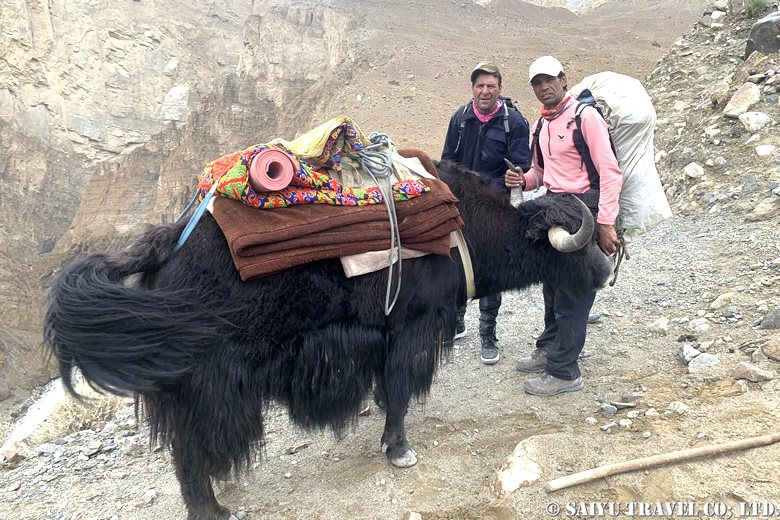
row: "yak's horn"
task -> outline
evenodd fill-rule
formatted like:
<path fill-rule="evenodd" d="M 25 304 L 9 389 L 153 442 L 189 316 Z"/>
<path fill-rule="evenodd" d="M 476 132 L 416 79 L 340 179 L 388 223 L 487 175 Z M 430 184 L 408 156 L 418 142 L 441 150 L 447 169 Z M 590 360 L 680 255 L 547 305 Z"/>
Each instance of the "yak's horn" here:
<path fill-rule="evenodd" d="M 580 229 L 573 234 L 568 233 L 566 230 L 559 226 L 548 229 L 548 238 L 552 246 L 556 249 L 562 252 L 572 252 L 583 248 L 590 242 L 595 228 L 595 221 L 588 207 L 578 197 L 574 197 L 580 205 L 582 216 L 582 223 Z"/>

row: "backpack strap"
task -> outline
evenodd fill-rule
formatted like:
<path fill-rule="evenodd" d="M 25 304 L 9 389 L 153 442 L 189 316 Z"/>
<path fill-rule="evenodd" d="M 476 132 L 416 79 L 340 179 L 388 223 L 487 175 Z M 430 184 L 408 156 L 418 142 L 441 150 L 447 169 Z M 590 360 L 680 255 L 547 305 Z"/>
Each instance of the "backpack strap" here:
<path fill-rule="evenodd" d="M 537 164 L 538 167 L 544 169 L 544 161 L 540 144 L 540 135 L 542 127 L 543 121 L 543 117 L 541 117 L 537 120 L 535 129 L 533 133 L 532 140 L 532 148 L 536 156 Z"/>
<path fill-rule="evenodd" d="M 580 102 L 575 110 L 575 119 L 576 128 L 573 134 L 574 145 L 581 157 L 581 163 L 587 171 L 591 189 L 600 189 L 600 179 L 599 174 L 592 160 L 589 148 L 583 137 L 581 126 L 581 113 L 586 107 L 590 106 L 598 111 L 597 107 L 590 103 L 584 102 Z M 614 146 L 610 135 L 610 144 L 614 153 L 615 151 Z"/>
<path fill-rule="evenodd" d="M 457 117 L 458 127 L 458 139 L 453 154 L 457 154 L 461 143 L 463 132 L 465 125 L 465 115 L 469 107 L 469 103 L 466 103 L 461 110 L 456 113 L 460 116 Z"/>

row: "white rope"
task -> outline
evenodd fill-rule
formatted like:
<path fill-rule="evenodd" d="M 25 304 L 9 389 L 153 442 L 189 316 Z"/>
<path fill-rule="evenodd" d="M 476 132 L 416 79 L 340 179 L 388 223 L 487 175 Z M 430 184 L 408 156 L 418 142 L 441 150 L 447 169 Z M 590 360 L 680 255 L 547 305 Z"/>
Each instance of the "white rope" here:
<path fill-rule="evenodd" d="M 362 151 L 358 153 L 357 159 L 362 169 L 368 173 L 382 194 L 387 211 L 390 225 L 391 241 L 389 252 L 389 259 L 388 276 L 384 312 L 386 316 L 391 313 L 400 293 L 402 272 L 402 252 L 399 227 L 393 198 L 391 177 L 393 172 L 393 165 L 392 161 L 393 147 L 392 142 L 387 134 L 374 132 L 368 136 L 372 144 L 368 146 Z M 397 280 L 395 292 L 391 299 L 391 295 L 394 277 L 393 268 L 395 264 Z M 394 253 L 397 247 L 397 263 L 394 263 Z"/>

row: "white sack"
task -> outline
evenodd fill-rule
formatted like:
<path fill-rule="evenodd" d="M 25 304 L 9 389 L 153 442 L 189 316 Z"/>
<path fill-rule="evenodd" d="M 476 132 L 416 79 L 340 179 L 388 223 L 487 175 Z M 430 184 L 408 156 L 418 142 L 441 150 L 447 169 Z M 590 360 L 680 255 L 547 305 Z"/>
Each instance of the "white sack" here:
<path fill-rule="evenodd" d="M 603 113 L 610 129 L 620 167 L 624 174 L 623 186 L 619 202 L 620 208 L 617 227 L 624 230 L 627 238 L 638 235 L 671 216 L 672 212 L 667 200 L 655 165 L 654 134 L 656 114 L 649 96 L 640 82 L 632 77 L 605 71 L 587 77 L 569 90 L 577 98 L 585 88 L 591 91 Z"/>

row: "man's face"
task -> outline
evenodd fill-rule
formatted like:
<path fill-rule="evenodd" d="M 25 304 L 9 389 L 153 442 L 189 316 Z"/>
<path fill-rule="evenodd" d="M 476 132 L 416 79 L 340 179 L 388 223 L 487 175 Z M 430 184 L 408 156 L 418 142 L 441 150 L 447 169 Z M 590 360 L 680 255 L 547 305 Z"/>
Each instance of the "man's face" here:
<path fill-rule="evenodd" d="M 531 80 L 531 85 L 538 100 L 547 108 L 552 108 L 559 104 L 563 99 L 565 95 L 567 87 L 567 83 L 565 75 L 557 77 L 542 74 L 538 74 Z"/>
<path fill-rule="evenodd" d="M 497 77 L 487 73 L 478 75 L 473 83 L 472 92 L 474 101 L 479 111 L 483 114 L 487 115 L 495 109 L 501 91 L 501 87 Z"/>

